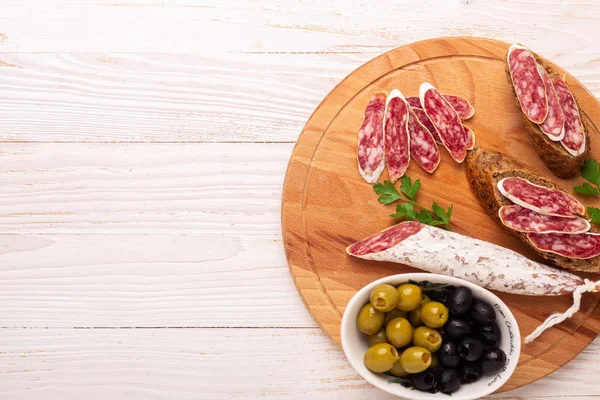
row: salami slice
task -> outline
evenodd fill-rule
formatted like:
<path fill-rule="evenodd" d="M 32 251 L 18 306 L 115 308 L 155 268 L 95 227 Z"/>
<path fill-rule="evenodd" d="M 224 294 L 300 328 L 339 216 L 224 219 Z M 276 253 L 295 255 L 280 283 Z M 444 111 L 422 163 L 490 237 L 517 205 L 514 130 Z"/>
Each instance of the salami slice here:
<path fill-rule="evenodd" d="M 563 139 L 565 135 L 565 131 L 564 127 L 565 123 L 565 119 L 558 97 L 551 80 L 546 70 L 542 66 L 538 65 L 538 70 L 543 79 L 548 101 L 548 114 L 546 119 L 543 123 L 539 125 L 541 130 L 553 141 L 559 141 Z"/>
<path fill-rule="evenodd" d="M 566 257 L 576 259 L 589 259 L 600 255 L 600 234 L 587 232 L 578 234 L 558 233 L 528 233 L 527 236 L 533 246 L 542 251 L 554 253 Z"/>
<path fill-rule="evenodd" d="M 504 206 L 500 208 L 498 214 L 501 221 L 507 227 L 520 232 L 555 233 L 580 233 L 587 232 L 591 227 L 589 222 L 583 218 L 579 217 L 572 218 L 541 214 L 535 211 L 516 205 Z"/>
<path fill-rule="evenodd" d="M 400 223 L 372 236 L 353 244 L 346 249 L 348 254 L 364 259 L 400 263 L 434 273 L 439 273 L 463 279 L 493 290 L 523 295 L 561 295 L 570 293 L 584 283 L 582 279 L 571 273 L 555 269 L 528 259 L 521 254 L 497 245 L 413 221 Z"/>
<path fill-rule="evenodd" d="M 464 127 L 467 132 L 468 138 L 467 146 L 467 150 L 472 150 L 475 148 L 476 142 L 476 138 L 475 134 L 473 130 L 465 126 L 466 127 Z"/>
<path fill-rule="evenodd" d="M 465 120 L 471 118 L 474 114 L 475 110 L 474 109 L 467 99 L 465 99 L 459 96 L 443 94 L 442 96 L 448 101 L 455 110 L 461 119 Z M 407 101 L 411 107 L 416 108 L 421 108 L 420 99 L 416 96 L 406 97 Z"/>
<path fill-rule="evenodd" d="M 540 124 L 545 121 L 548 113 L 548 103 L 544 83 L 537 68 L 537 62 L 535 58 L 528 49 L 520 45 L 514 44 L 509 49 L 507 57 L 508 68 L 513 86 L 522 110 L 529 120 L 535 123 Z"/>
<path fill-rule="evenodd" d="M 552 83 L 556 91 L 565 119 L 564 127 L 565 133 L 564 137 L 561 142 L 563 146 L 571 155 L 576 156 L 583 154 L 586 148 L 586 136 L 585 129 L 583 125 L 575 99 L 566 83 L 559 77 L 552 78 Z"/>
<path fill-rule="evenodd" d="M 500 180 L 497 185 L 499 192 L 514 203 L 534 211 L 543 214 L 567 217 L 573 217 L 577 215 L 584 215 L 585 211 L 585 207 L 573 197 L 562 191 L 541 186 L 532 183 L 525 179 L 516 177 L 511 177 Z"/>
<path fill-rule="evenodd" d="M 385 164 L 383 122 L 384 118 L 387 93 L 383 92 L 377 92 L 371 98 L 365 110 L 362 123 L 358 135 L 358 140 L 357 157 L 359 172 L 364 179 L 369 183 L 376 183 L 383 171 Z"/>
<path fill-rule="evenodd" d="M 466 155 L 468 143 L 468 135 L 458 115 L 447 100 L 439 93 L 439 91 L 430 84 L 426 82 L 420 86 L 420 99 L 422 107 L 432 123 L 440 137 L 442 143 L 448 150 L 453 159 L 458 163 L 462 163 Z"/>
<path fill-rule="evenodd" d="M 412 108 L 413 111 L 421 123 L 429 130 L 433 137 L 436 142 L 441 144 L 442 143 L 440 138 L 439 135 L 435 129 L 435 128 L 423 109 L 419 108 Z"/>
<path fill-rule="evenodd" d="M 403 176 L 407 169 L 410 161 L 410 137 L 408 132 L 409 106 L 406 102 L 402 94 L 398 89 L 394 89 L 388 96 L 387 100 L 384 123 L 385 149 L 385 159 L 388 169 L 389 179 L 393 183 L 399 178 Z"/>
<path fill-rule="evenodd" d="M 440 155 L 438 147 L 429 131 L 419 120 L 410 107 L 409 109 L 408 130 L 410 137 L 410 150 L 411 158 L 418 162 L 419 164 L 426 172 L 433 173 L 440 163 Z"/>

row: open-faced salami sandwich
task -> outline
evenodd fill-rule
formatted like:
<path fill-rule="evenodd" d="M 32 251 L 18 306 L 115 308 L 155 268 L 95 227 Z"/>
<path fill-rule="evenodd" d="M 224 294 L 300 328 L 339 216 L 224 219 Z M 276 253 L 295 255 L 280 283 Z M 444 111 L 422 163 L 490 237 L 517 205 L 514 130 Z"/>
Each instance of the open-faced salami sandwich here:
<path fill-rule="evenodd" d="M 600 272 L 600 236 L 585 218 L 585 207 L 573 197 L 559 188 L 553 181 L 539 174 L 518 161 L 501 153 L 479 147 L 468 153 L 465 161 L 467 177 L 473 192 L 486 212 L 509 233 L 519 238 L 529 245 L 541 256 L 555 265 L 570 270 L 592 272 Z"/>
<path fill-rule="evenodd" d="M 522 111 L 523 118 L 526 128 L 538 154 L 551 171 L 559 177 L 566 178 L 576 174 L 584 163 L 590 148 L 588 135 L 575 98 L 566 82 L 546 63 L 540 60 L 535 54 L 525 47 L 516 44 L 509 47 L 506 60 L 507 77 L 514 91 L 516 100 Z"/>

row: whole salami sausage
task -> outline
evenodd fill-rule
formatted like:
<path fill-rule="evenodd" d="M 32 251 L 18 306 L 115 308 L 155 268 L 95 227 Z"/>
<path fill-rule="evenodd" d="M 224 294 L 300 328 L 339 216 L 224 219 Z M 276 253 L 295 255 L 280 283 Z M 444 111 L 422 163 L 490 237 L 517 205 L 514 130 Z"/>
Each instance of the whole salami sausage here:
<path fill-rule="evenodd" d="M 469 140 L 468 134 L 456 112 L 445 98 L 429 83 L 425 82 L 420 87 L 420 101 L 423 109 L 431 121 L 439 135 L 443 145 L 445 146 L 454 160 L 459 163 L 463 162 L 466 155 Z"/>
<path fill-rule="evenodd" d="M 523 178 L 515 177 L 501 179 L 497 185 L 499 192 L 514 203 L 542 214 L 552 215 L 566 217 L 572 217 L 585 214 L 585 207 L 577 200 L 563 191 L 542 186 L 536 185 Z"/>
<path fill-rule="evenodd" d="M 561 142 L 564 148 L 573 156 L 578 156 L 584 153 L 586 149 L 586 136 L 585 129 L 582 122 L 576 102 L 569 88 L 563 80 L 559 77 L 555 77 L 552 82 L 557 94 L 565 118 L 564 125 L 564 137 Z"/>
<path fill-rule="evenodd" d="M 415 160 L 426 172 L 433 173 L 438 166 L 441 158 L 438 147 L 429 131 L 419 120 L 410 107 L 409 109 L 408 131 L 410 136 L 410 150 L 411 158 Z"/>
<path fill-rule="evenodd" d="M 520 45 L 514 44 L 509 47 L 507 58 L 507 63 L 510 77 L 522 110 L 529 120 L 535 123 L 540 124 L 544 122 L 548 114 L 548 102 L 545 88 L 543 80 L 537 68 L 537 62 L 534 56 L 528 49 Z"/>
<path fill-rule="evenodd" d="M 515 204 L 510 206 L 503 206 L 499 209 L 498 214 L 501 221 L 504 225 L 511 229 L 521 232 L 556 233 L 580 233 L 587 232 L 591 227 L 590 223 L 582 217 L 564 217 L 542 214 Z"/>
<path fill-rule="evenodd" d="M 438 228 L 422 224 L 416 221 L 409 221 L 400 223 L 374 235 L 353 244 L 347 248 L 347 254 L 365 259 L 400 263 L 427 271 L 461 278 L 492 290 L 524 295 L 561 295 L 572 293 L 576 288 L 584 283 L 582 279 L 572 273 L 561 271 L 533 261 L 513 251 L 494 244 L 472 238 Z"/>
<path fill-rule="evenodd" d="M 543 132 L 553 141 L 561 141 L 565 136 L 565 131 L 564 127 L 565 123 L 565 119 L 556 91 L 546 70 L 542 66 L 538 65 L 539 72 L 543 79 L 548 101 L 548 114 L 546 119 L 543 123 L 539 125 L 542 132 Z"/>
<path fill-rule="evenodd" d="M 398 89 L 394 89 L 388 96 L 386 105 L 384 122 L 385 152 L 385 161 L 388 168 L 389 180 L 393 183 L 399 178 L 403 176 L 409 166 L 410 158 L 410 137 L 408 131 L 409 107 L 402 94 Z"/>
<path fill-rule="evenodd" d="M 383 171 L 385 166 L 384 139 L 383 124 L 387 94 L 386 92 L 378 92 L 373 95 L 369 101 L 365 110 L 361 126 L 358 135 L 357 161 L 360 175 L 369 183 L 376 183 Z"/>

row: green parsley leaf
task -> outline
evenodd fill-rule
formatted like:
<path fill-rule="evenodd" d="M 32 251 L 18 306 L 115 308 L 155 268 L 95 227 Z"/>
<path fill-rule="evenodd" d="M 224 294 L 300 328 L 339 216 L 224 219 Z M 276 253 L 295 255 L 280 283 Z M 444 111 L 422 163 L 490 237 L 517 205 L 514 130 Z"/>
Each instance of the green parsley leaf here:
<path fill-rule="evenodd" d="M 397 190 L 391 182 L 386 180 L 382 183 L 379 183 L 373 186 L 374 191 L 380 196 L 378 199 L 379 202 L 386 205 L 393 203 L 393 202 L 404 198 Z"/>
<path fill-rule="evenodd" d="M 600 166 L 597 160 L 592 158 L 587 160 L 586 160 L 585 164 L 581 171 L 581 175 L 587 180 L 593 183 L 597 186 L 600 185 Z"/>
<path fill-rule="evenodd" d="M 448 224 L 450 221 L 452 210 L 452 204 L 449 208 L 447 212 L 446 212 L 444 208 L 440 206 L 435 202 L 433 202 L 432 207 L 432 209 L 436 216 L 441 220 L 441 224 Z"/>
<path fill-rule="evenodd" d="M 412 183 L 411 178 L 406 175 L 405 174 L 402 178 L 401 186 L 400 188 L 402 192 L 403 193 L 409 198 L 414 201 L 421 184 L 419 179 L 418 179 L 413 183 L 415 184 Z"/>
<path fill-rule="evenodd" d="M 433 216 L 432 212 L 428 210 L 423 209 L 419 211 L 420 212 L 416 215 L 416 219 L 420 222 L 424 224 L 431 225 L 436 221 Z"/>
<path fill-rule="evenodd" d="M 396 213 L 392 214 L 391 217 L 396 218 L 403 218 L 407 221 L 409 221 L 414 220 L 416 216 L 416 212 L 412 203 L 401 203 L 403 204 L 398 204 L 396 208 Z"/>
<path fill-rule="evenodd" d="M 600 195 L 600 189 L 597 187 L 595 187 L 586 182 L 585 182 L 581 185 L 573 187 L 573 191 L 579 193 L 589 195 L 596 195 L 596 196 Z"/>
<path fill-rule="evenodd" d="M 590 218 L 591 222 L 596 223 L 600 223 L 600 209 L 595 207 L 588 206 L 586 208 L 590 216 Z"/>

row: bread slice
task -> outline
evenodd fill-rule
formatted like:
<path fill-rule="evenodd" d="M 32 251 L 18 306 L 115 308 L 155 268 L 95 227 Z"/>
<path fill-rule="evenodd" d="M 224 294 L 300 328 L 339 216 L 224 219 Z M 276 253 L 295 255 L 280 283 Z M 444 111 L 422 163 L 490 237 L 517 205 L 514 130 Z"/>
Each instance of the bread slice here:
<path fill-rule="evenodd" d="M 570 177 L 578 173 L 588 157 L 590 149 L 590 143 L 588 131 L 585 121 L 581 118 L 586 134 L 586 149 L 581 155 L 575 156 L 571 155 L 563 146 L 559 141 L 552 141 L 540 128 L 537 124 L 529 120 L 521 110 L 519 101 L 513 86 L 508 68 L 508 63 L 505 63 L 506 74 L 509 84 L 513 91 L 514 98 L 519 108 L 526 130 L 529 135 L 538 154 L 546 165 L 557 177 L 564 178 Z M 535 57 L 537 61 L 548 73 L 551 79 L 558 75 L 549 64 L 540 59 L 534 52 L 530 50 L 531 54 Z M 578 108 L 581 109 L 577 103 Z"/>
<path fill-rule="evenodd" d="M 542 257 L 557 266 L 569 270 L 591 272 L 600 272 L 600 256 L 585 260 L 568 258 L 556 254 L 540 251 L 530 244 L 525 233 L 515 231 L 505 226 L 499 218 L 498 211 L 501 206 L 509 205 L 513 203 L 502 195 L 498 189 L 497 184 L 501 179 L 509 177 L 521 177 L 535 184 L 563 191 L 557 184 L 526 166 L 522 163 L 500 152 L 478 147 L 468 153 L 465 162 L 467 177 L 472 190 L 479 202 L 486 212 L 491 217 L 508 233 L 519 238 L 528 245 Z M 592 226 L 591 232 L 598 231 Z"/>

